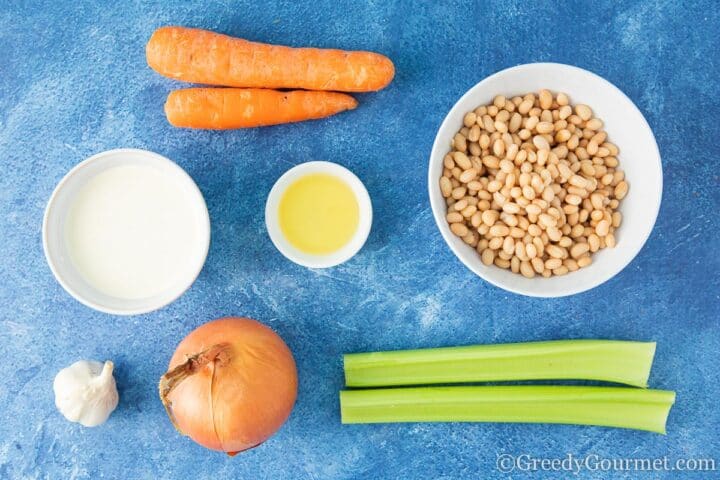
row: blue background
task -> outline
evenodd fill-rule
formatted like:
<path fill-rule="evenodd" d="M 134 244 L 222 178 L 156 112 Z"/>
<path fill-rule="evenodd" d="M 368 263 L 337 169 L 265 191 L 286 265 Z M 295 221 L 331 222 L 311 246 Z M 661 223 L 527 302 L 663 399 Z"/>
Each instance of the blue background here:
<path fill-rule="evenodd" d="M 84 479 L 111 478 L 510 478 L 495 469 L 496 457 L 502 453 L 540 457 L 595 454 L 610 457 L 714 457 L 720 470 L 719 277 L 718 233 L 720 132 L 718 35 L 720 20 L 715 2 L 556 2 L 419 3 L 314 1 L 310 2 L 21 2 L 10 0 L 0 8 L 0 478 Z M 638 257 L 617 277 L 590 292 L 556 300 L 530 299 L 494 288 L 465 269 L 446 247 L 433 221 L 426 192 L 426 164 L 437 127 L 455 100 L 479 80 L 503 68 L 534 61 L 558 61 L 589 69 L 612 81 L 634 100 L 653 128 L 663 157 L 665 192 L 656 228 Z M 342 352 L 582 337 L 657 340 L 658 349 L 650 385 L 677 391 L 678 400 L 670 415 L 667 435 L 591 427 L 476 424 L 340 425 L 337 393 L 342 387 Z M 149 148 L 178 162 L 196 180 L 208 203 L 212 224 L 212 243 L 205 267 L 194 286 L 174 304 L 152 314 L 126 318 L 97 313 L 76 302 L 55 282 L 43 257 L 40 232 L 44 206 L 54 186 L 73 165 L 95 153 L 117 147 Z M 169 90 L 183 86 L 148 69 L 143 49 L 154 28 L 168 24 L 197 26 L 265 42 L 379 51 L 392 58 L 398 71 L 394 82 L 382 92 L 358 95 L 359 109 L 325 120 L 253 130 L 220 132 L 178 130 L 168 126 L 161 109 Z M 233 458 L 207 451 L 174 431 L 157 397 L 155 387 L 177 343 L 194 327 L 223 315 L 247 315 L 267 323 L 285 339 L 296 356 L 300 381 L 298 402 L 287 424 L 265 445 Z M 349 166 L 366 184 L 374 204 L 375 220 L 367 246 L 348 264 L 325 270 L 309 270 L 288 262 L 273 247 L 264 228 L 263 212 L 266 195 L 275 180 L 292 165 L 322 158 Z M 121 403 L 104 426 L 88 430 L 63 419 L 53 405 L 52 381 L 57 370 L 81 358 L 114 359 Z M 617 477 L 637 478 L 639 473 L 618 472 Z"/>

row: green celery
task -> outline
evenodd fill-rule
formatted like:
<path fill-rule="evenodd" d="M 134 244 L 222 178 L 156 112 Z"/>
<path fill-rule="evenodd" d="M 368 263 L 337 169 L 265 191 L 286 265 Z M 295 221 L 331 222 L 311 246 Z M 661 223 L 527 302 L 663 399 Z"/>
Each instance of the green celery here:
<path fill-rule="evenodd" d="M 655 350 L 655 343 L 605 340 L 562 340 L 556 341 L 467 346 L 397 351 L 345 354 L 344 361 L 346 385 L 350 387 L 371 387 L 497 381 L 578 379 L 615 382 L 646 388 Z"/>
<path fill-rule="evenodd" d="M 467 386 L 348 390 L 340 392 L 340 400 L 342 423 L 457 422 L 557 423 L 561 424 L 592 425 L 635 429 L 664 433 L 668 413 L 675 400 L 675 393 L 670 391 L 640 389 L 620 387 L 546 386 Z"/>

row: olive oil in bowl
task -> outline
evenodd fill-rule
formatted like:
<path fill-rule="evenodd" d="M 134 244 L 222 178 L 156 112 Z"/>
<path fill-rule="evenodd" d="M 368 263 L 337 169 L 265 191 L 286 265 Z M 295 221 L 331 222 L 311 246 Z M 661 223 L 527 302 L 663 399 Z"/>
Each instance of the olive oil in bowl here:
<path fill-rule="evenodd" d="M 346 261 L 358 252 L 368 236 L 372 219 L 372 209 L 369 196 L 363 184 L 353 173 L 341 166 L 330 162 L 309 162 L 297 166 L 285 173 L 276 183 L 269 195 L 266 207 L 266 223 L 271 239 L 278 250 L 295 263 L 313 268 L 330 267 Z"/>

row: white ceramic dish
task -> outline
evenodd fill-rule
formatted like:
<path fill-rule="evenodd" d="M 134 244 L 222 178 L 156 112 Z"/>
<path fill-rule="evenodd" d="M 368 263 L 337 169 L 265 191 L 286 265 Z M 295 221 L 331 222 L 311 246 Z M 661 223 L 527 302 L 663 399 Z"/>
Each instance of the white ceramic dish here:
<path fill-rule="evenodd" d="M 334 163 L 323 161 L 312 161 L 295 166 L 283 174 L 276 182 L 269 193 L 266 204 L 265 215 L 266 226 L 271 240 L 277 249 L 287 258 L 297 264 L 311 268 L 325 268 L 338 265 L 350 259 L 362 248 L 370 232 L 372 221 L 372 204 L 366 188 L 356 175 L 346 168 Z M 358 202 L 360 219 L 357 230 L 350 242 L 337 251 L 327 255 L 315 255 L 302 252 L 290 244 L 281 231 L 278 216 L 278 207 L 283 193 L 296 180 L 305 175 L 321 173 L 332 175 L 342 180 L 351 188 Z"/>
<path fill-rule="evenodd" d="M 145 313 L 158 309 L 172 302 L 185 292 L 193 283 L 202 269 L 208 252 L 210 239 L 210 223 L 207 208 L 202 194 L 192 179 L 180 166 L 158 154 L 140 149 L 118 149 L 99 153 L 81 162 L 68 172 L 54 190 L 46 207 L 42 230 L 44 252 L 49 265 L 56 279 L 69 294 L 88 307 L 107 313 L 122 315 L 131 315 Z M 65 223 L 68 212 L 76 194 L 90 179 L 107 169 L 123 165 L 150 165 L 167 175 L 180 185 L 191 200 L 194 210 L 187 213 L 194 216 L 201 241 L 193 246 L 194 254 L 184 275 L 165 291 L 149 298 L 135 299 L 117 298 L 101 292 L 85 281 L 71 261 L 65 239 Z"/>
<path fill-rule="evenodd" d="M 627 266 L 638 253 L 651 233 L 658 213 L 662 194 L 662 169 L 659 151 L 651 129 L 640 111 L 626 95 L 612 84 L 595 74 L 573 66 L 551 63 L 537 63 L 517 66 L 493 74 L 476 85 L 460 98 L 447 115 L 437 133 L 430 157 L 428 180 L 429 194 L 434 217 L 444 239 L 460 261 L 479 276 L 496 286 L 512 292 L 535 297 L 558 297 L 579 293 L 595 287 L 611 278 Z M 618 246 L 601 250 L 593 256 L 593 265 L 563 276 L 547 278 L 538 277 L 530 279 L 495 266 L 485 266 L 476 251 L 451 232 L 445 218 L 446 206 L 439 187 L 443 158 L 449 151 L 452 137 L 461 128 L 465 113 L 492 101 L 499 94 L 509 97 L 538 91 L 543 88 L 568 94 L 573 104 L 582 103 L 589 105 L 597 117 L 603 120 L 610 140 L 620 148 L 620 166 L 625 172 L 630 189 L 620 208 L 624 221 L 616 233 Z"/>

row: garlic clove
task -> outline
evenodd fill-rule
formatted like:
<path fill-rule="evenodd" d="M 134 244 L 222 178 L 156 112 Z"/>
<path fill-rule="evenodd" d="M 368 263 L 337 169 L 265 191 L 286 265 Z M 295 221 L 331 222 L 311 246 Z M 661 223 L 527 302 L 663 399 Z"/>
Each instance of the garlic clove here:
<path fill-rule="evenodd" d="M 102 362 L 81 360 L 60 371 L 56 376 L 53 385 L 56 407 L 69 421 L 76 422 L 88 427 L 92 427 L 104 423 L 117 406 L 119 399 L 115 381 L 112 374 L 114 366 L 112 361 Z"/>

